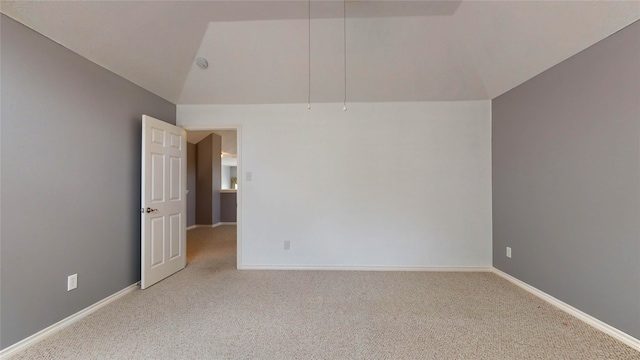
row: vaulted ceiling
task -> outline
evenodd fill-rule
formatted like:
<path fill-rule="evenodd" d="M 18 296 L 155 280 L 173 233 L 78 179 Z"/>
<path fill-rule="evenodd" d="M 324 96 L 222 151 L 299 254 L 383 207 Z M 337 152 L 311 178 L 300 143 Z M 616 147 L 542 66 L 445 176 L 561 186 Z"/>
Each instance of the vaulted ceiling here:
<path fill-rule="evenodd" d="M 223 104 L 306 103 L 310 90 L 311 102 L 341 102 L 345 95 L 344 36 L 343 10 L 346 10 L 346 97 L 349 102 L 473 100 L 492 99 L 632 23 L 640 18 L 640 1 L 352 1 L 236 1 L 2 1 L 0 11 L 107 69 L 176 104 Z M 204 71 L 194 64 L 195 57 L 206 57 L 210 67 Z"/>

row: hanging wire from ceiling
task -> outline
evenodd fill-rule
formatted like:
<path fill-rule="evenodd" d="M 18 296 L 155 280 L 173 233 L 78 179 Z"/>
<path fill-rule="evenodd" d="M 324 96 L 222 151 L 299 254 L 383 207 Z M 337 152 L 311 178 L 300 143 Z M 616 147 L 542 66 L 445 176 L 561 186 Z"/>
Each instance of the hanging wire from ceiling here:
<path fill-rule="evenodd" d="M 308 0 L 308 105 L 307 109 L 311 109 L 310 100 L 311 102 L 311 0 Z"/>
<path fill-rule="evenodd" d="M 347 111 L 346 100 L 347 102 L 347 41 L 346 18 L 346 0 L 343 0 L 343 29 L 344 51 L 344 94 L 343 111 Z"/>

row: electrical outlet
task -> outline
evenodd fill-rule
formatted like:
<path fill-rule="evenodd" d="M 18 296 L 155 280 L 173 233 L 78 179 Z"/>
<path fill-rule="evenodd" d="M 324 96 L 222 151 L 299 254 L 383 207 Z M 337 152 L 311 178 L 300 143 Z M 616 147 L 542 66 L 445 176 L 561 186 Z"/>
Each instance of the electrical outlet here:
<path fill-rule="evenodd" d="M 290 248 L 290 241 L 286 240 L 285 242 L 284 240 L 284 250 L 289 250 Z"/>
<path fill-rule="evenodd" d="M 252 172 L 246 172 L 245 177 L 246 181 L 252 181 Z"/>
<path fill-rule="evenodd" d="M 77 288 L 77 274 L 73 274 L 73 275 L 68 276 L 67 287 L 67 291 L 70 291 Z"/>
<path fill-rule="evenodd" d="M 506 247 L 506 256 L 509 258 L 513 257 L 512 256 L 512 251 L 511 247 Z"/>

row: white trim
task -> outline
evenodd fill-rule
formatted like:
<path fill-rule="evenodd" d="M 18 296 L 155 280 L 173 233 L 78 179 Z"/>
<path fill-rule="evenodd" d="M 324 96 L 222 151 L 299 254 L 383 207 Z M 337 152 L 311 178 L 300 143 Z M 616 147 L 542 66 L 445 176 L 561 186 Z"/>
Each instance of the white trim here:
<path fill-rule="evenodd" d="M 237 161 L 238 159 L 237 170 L 238 174 L 243 174 L 242 154 L 243 140 L 242 125 L 238 124 L 202 125 L 185 125 L 180 123 L 176 125 L 183 127 L 187 131 L 214 130 L 236 130 L 237 138 Z M 243 252 L 242 229 L 242 205 L 243 193 L 242 189 L 243 183 L 242 176 L 238 176 L 237 203 L 237 207 L 236 211 L 237 217 L 236 243 L 237 263 L 237 267 L 240 268 L 243 266 L 243 260 L 242 256 Z"/>
<path fill-rule="evenodd" d="M 74 314 L 16 343 L 0 351 L 0 358 L 5 358 L 18 352 L 22 351 L 51 335 L 86 317 L 103 307 L 117 300 L 131 292 L 136 290 L 139 286 L 139 281 L 105 298 Z"/>
<path fill-rule="evenodd" d="M 550 295 L 514 277 L 498 269 L 494 268 L 493 267 L 492 272 L 518 286 L 543 300 L 565 312 L 575 317 L 593 327 L 622 342 L 636 350 L 640 351 L 640 340 L 608 324 Z"/>
<path fill-rule="evenodd" d="M 442 272 L 492 272 L 558 308 L 612 337 L 622 342 L 636 350 L 640 351 L 640 340 L 615 328 L 592 316 L 558 299 L 498 269 L 490 267 L 445 267 L 367 266 L 328 266 L 276 265 L 243 265 L 238 269 L 255 270 L 330 270 L 339 271 L 343 270 L 350 271 L 419 271 Z M 0 351 L 0 358 L 8 357 L 29 347 L 49 336 L 76 322 L 124 296 L 138 288 L 139 283 L 135 283 L 56 323 Z"/>
<path fill-rule="evenodd" d="M 219 222 L 213 225 L 210 226 L 213 228 L 224 225 L 235 225 L 238 223 L 234 222 Z M 208 226 L 207 224 L 206 226 Z"/>
<path fill-rule="evenodd" d="M 192 229 L 205 227 L 208 228 L 214 228 L 223 225 L 237 225 L 237 223 L 235 222 L 221 222 L 211 225 L 192 225 L 192 226 L 185 228 L 188 230 L 192 230 Z"/>
<path fill-rule="evenodd" d="M 243 265 L 238 267 L 238 269 L 247 270 L 318 270 L 341 271 L 411 271 L 434 272 L 492 272 L 492 267 L 432 267 L 410 266 L 345 266 L 323 265 Z"/>

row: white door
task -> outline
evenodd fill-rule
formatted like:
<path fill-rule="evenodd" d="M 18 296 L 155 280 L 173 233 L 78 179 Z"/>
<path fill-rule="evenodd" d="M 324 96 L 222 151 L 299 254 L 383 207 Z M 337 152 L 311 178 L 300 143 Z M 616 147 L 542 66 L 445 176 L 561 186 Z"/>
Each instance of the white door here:
<path fill-rule="evenodd" d="M 142 121 L 143 129 L 142 133 L 141 236 L 141 288 L 144 289 L 186 267 L 186 130 L 145 115 L 143 115 Z"/>

